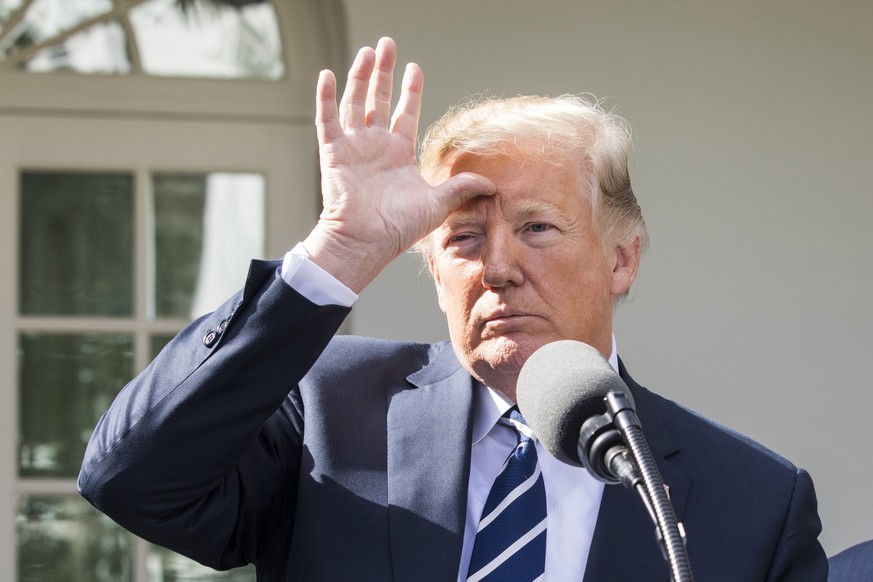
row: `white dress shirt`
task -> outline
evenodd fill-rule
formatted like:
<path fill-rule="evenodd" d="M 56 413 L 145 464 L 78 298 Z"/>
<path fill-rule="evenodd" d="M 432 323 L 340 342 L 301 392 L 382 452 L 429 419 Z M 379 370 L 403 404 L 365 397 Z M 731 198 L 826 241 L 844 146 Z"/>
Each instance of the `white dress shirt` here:
<path fill-rule="evenodd" d="M 545 580 L 555 582 L 581 581 L 584 574 L 602 496 L 604 484 L 590 476 L 586 469 L 565 464 L 549 454 L 537 441 L 536 447 L 545 485 L 547 501 L 547 535 L 545 569 Z M 495 428 L 501 416 L 514 404 L 497 391 L 476 383 L 473 406 L 474 410 L 470 475 L 468 486 L 465 531 L 458 580 L 463 582 L 466 577 L 478 525 L 488 493 L 503 464 L 518 442 L 512 432 Z M 336 304 L 350 307 L 358 296 L 328 273 L 310 261 L 301 243 L 286 254 L 281 271 L 282 278 L 304 297 L 319 305 Z M 613 337 L 610 364 L 618 370 L 616 346 Z"/>

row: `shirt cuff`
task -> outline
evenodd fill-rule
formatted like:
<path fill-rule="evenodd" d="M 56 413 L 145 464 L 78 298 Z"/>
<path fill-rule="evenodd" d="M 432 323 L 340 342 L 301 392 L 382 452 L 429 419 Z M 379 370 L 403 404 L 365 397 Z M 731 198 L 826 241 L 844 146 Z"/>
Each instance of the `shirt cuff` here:
<path fill-rule="evenodd" d="M 283 260 L 280 273 L 285 282 L 304 297 L 317 305 L 339 305 L 345 307 L 351 307 L 358 298 L 358 295 L 325 270 L 310 260 L 308 255 L 302 243 L 298 243 L 295 247 L 286 253 Z"/>

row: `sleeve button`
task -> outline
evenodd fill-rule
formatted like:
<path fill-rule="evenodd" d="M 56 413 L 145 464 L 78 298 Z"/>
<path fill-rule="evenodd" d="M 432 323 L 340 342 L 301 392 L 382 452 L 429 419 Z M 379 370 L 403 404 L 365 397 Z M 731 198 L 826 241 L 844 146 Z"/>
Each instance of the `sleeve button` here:
<path fill-rule="evenodd" d="M 212 347 L 215 343 L 218 337 L 218 333 L 213 330 L 209 330 L 204 337 L 203 340 L 204 345 L 208 347 Z"/>

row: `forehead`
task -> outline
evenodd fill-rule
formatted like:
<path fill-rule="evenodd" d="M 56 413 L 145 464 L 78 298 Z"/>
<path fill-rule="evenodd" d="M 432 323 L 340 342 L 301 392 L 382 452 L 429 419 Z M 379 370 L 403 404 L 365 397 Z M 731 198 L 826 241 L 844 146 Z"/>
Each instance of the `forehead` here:
<path fill-rule="evenodd" d="M 492 173 L 509 178 L 521 178 L 531 176 L 543 176 L 547 175 L 579 178 L 577 166 L 569 156 L 548 153 L 527 143 L 521 143 L 515 145 L 497 146 L 488 153 L 462 152 L 452 156 L 443 163 L 440 171 L 452 175 L 467 171 L 474 171 L 485 174 Z"/>
<path fill-rule="evenodd" d="M 575 213 L 581 206 L 589 207 L 590 200 L 587 193 L 590 189 L 584 172 L 568 161 L 561 163 L 557 160 L 518 155 L 504 155 L 482 156 L 470 154 L 463 154 L 452 161 L 443 171 L 445 177 L 464 172 L 472 172 L 485 176 L 494 182 L 497 188 L 494 196 L 477 197 L 460 206 L 453 214 L 461 214 L 497 208 L 504 214 L 529 215 L 551 211 Z"/>

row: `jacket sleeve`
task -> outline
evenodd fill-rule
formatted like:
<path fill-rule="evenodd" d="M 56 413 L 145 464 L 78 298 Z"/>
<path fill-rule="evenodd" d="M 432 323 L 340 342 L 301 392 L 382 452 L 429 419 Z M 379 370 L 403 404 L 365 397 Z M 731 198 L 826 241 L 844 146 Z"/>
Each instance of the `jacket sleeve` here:
<path fill-rule="evenodd" d="M 798 469 L 793 493 L 780 538 L 767 579 L 768 582 L 826 582 L 828 575 L 828 564 L 826 555 L 818 540 L 822 527 L 818 514 L 816 497 L 812 480 L 806 471 Z"/>
<path fill-rule="evenodd" d="M 253 261 L 244 290 L 213 312 L 187 326 L 140 375 L 126 386 L 100 420 L 88 444 L 78 482 L 79 492 L 100 510 L 137 535 L 191 557 L 214 568 L 223 569 L 254 562 L 277 529 L 289 530 L 288 521 L 293 521 L 302 442 L 303 419 L 296 386 L 325 348 L 350 309 L 334 306 L 318 307 L 299 295 L 277 275 L 277 263 Z"/>

